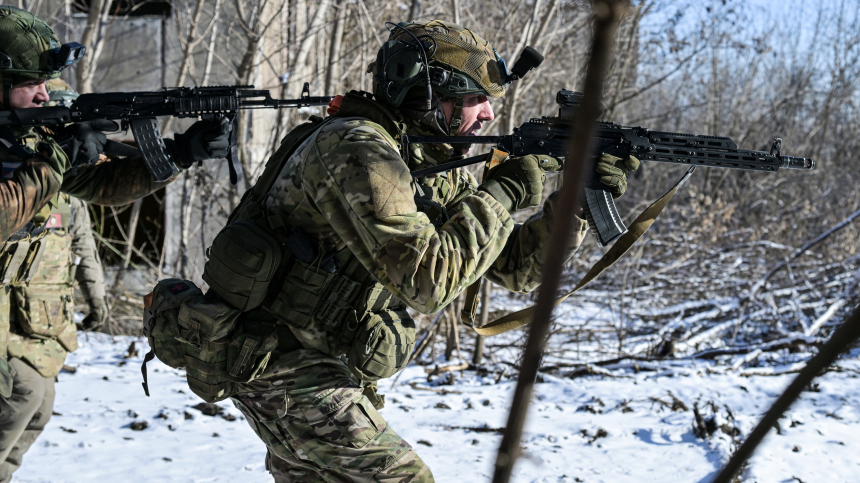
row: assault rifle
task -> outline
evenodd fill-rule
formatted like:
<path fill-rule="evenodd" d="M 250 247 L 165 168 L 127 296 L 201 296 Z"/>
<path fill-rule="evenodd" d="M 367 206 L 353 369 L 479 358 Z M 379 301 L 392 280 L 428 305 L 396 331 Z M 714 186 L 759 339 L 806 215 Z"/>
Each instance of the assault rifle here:
<path fill-rule="evenodd" d="M 595 153 L 607 153 L 623 158 L 631 154 L 643 161 L 649 161 L 744 170 L 776 172 L 780 168 L 811 170 L 815 167 L 814 159 L 781 155 L 782 142 L 781 138 L 774 138 L 770 152 L 738 149 L 737 144 L 727 137 L 655 131 L 640 127 L 628 127 L 610 122 L 599 122 L 596 129 Z M 582 99 L 582 93 L 561 89 L 556 95 L 560 114 L 556 117 L 543 117 L 525 122 L 510 135 L 494 136 L 403 136 L 402 143 L 496 144 L 498 149 L 513 156 L 536 154 L 564 157 L 571 137 L 573 114 Z M 609 191 L 593 175 L 585 182 L 586 214 L 601 246 L 608 245 L 627 231 Z M 468 165 L 486 161 L 488 155 L 479 155 L 414 171 L 410 174 L 416 178 Z"/>
<path fill-rule="evenodd" d="M 255 90 L 253 85 L 190 87 L 171 88 L 160 91 L 96 93 L 82 94 L 68 106 L 54 106 L 0 111 L 0 126 L 55 126 L 98 119 L 120 120 L 123 131 L 131 128 L 138 150 L 110 140 L 105 147 L 107 152 L 126 156 L 140 154 L 156 181 L 164 181 L 175 175 L 178 170 L 168 155 L 158 127 L 157 116 L 172 116 L 182 118 L 192 118 L 217 119 L 225 116 L 233 123 L 231 137 L 231 149 L 228 154 L 231 182 L 236 185 L 241 171 L 236 154 L 236 113 L 240 109 L 283 108 L 296 108 L 306 106 L 320 106 L 328 104 L 332 97 L 310 97 L 309 86 L 306 82 L 300 99 L 273 99 L 268 90 Z"/>

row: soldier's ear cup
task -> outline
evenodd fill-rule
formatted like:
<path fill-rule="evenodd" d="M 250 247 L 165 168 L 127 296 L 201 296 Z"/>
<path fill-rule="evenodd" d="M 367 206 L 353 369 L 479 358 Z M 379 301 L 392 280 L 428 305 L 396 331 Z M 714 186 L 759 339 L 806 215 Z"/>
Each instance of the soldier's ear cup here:
<path fill-rule="evenodd" d="M 416 49 L 401 42 L 393 41 L 388 42 L 400 44 L 394 47 L 389 51 L 391 55 L 384 59 L 383 69 L 386 79 L 392 82 L 401 83 L 411 80 L 417 76 L 421 70 L 422 61 L 421 56 Z"/>

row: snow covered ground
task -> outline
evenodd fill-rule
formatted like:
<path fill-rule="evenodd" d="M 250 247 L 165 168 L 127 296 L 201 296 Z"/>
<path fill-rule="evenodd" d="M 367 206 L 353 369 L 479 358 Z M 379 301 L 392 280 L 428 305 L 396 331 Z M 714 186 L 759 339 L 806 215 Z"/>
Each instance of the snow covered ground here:
<path fill-rule="evenodd" d="M 666 364 L 655 371 L 618 370 L 609 375 L 570 379 L 545 376 L 537 386 L 523 445 L 525 457 L 518 462 L 513 482 L 709 482 L 734 447 L 730 433 L 746 434 L 794 375 L 744 377 L 707 363 L 685 361 Z M 149 364 L 151 397 L 144 397 L 139 366 L 147 347 L 143 340 L 80 333 L 81 348 L 66 361 L 78 371 L 60 374 L 54 418 L 24 460 L 13 481 L 20 483 L 51 482 L 271 482 L 264 466 L 264 447 L 229 401 L 220 403 L 224 413 L 209 417 L 193 407 L 202 402 L 186 388 L 182 374 L 156 361 Z M 454 380 L 437 376 L 430 385 L 423 366 L 409 366 L 393 388 L 389 380 L 379 386 L 388 399 L 382 414 L 433 469 L 437 482 L 488 482 L 515 383 L 470 371 L 454 373 Z M 860 361 L 860 350 L 839 363 L 843 371 L 824 374 L 780 422 L 779 434 L 772 432 L 748 467 L 743 482 L 860 482 Z M 711 438 L 697 439 L 693 430 L 695 402 L 706 420 L 714 413 Z M 139 354 L 124 359 L 133 339 Z"/>

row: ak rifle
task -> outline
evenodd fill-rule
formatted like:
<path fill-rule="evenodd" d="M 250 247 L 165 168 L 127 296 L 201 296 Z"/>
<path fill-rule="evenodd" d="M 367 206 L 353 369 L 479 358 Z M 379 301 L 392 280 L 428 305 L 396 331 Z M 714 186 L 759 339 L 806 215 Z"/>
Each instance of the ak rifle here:
<path fill-rule="evenodd" d="M 256 90 L 250 85 L 187 87 L 170 88 L 159 91 L 98 93 L 82 94 L 68 106 L 51 106 L 0 111 L 0 126 L 58 126 L 97 119 L 106 119 L 120 121 L 122 130 L 131 129 L 138 149 L 111 141 L 104 147 L 107 152 L 124 156 L 141 155 L 147 167 L 156 181 L 164 181 L 176 175 L 179 171 L 167 153 L 158 125 L 157 116 L 171 116 L 181 118 L 217 119 L 225 117 L 232 122 L 230 142 L 231 146 L 228 156 L 231 183 L 237 184 L 241 171 L 236 150 L 237 112 L 244 109 L 287 108 L 327 105 L 332 97 L 310 97 L 309 84 L 304 83 L 301 99 L 273 99 L 268 90 Z"/>
<path fill-rule="evenodd" d="M 815 167 L 814 159 L 781 155 L 782 139 L 774 138 L 770 152 L 738 149 L 736 142 L 727 137 L 655 131 L 640 127 L 628 127 L 610 122 L 599 122 L 596 128 L 595 154 L 606 153 L 622 158 L 632 155 L 641 160 L 688 165 L 744 170 L 774 172 L 781 168 L 811 170 Z M 556 117 L 543 117 L 525 122 L 510 135 L 494 136 L 403 136 L 402 144 L 436 143 L 459 144 L 495 144 L 498 149 L 512 156 L 542 154 L 563 158 L 566 154 L 571 136 L 573 114 L 582 99 L 582 93 L 561 89 L 556 95 L 560 114 Z M 627 231 L 609 191 L 593 174 L 585 183 L 586 216 L 602 247 L 610 244 Z M 487 161 L 488 155 L 479 155 L 413 171 L 411 176 L 418 178 L 464 166 Z"/>

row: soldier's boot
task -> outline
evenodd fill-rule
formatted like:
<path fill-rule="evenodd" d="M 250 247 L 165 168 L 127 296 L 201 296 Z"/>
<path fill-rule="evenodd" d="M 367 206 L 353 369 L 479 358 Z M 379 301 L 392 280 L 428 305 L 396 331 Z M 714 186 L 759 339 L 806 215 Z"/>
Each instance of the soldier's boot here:
<path fill-rule="evenodd" d="M 41 432 L 51 416 L 54 399 L 54 387 L 53 378 L 45 378 L 20 358 L 11 358 L 9 363 L 17 373 L 14 378 L 12 396 L 8 399 L 0 398 L 0 462 L 0 483 L 10 482 L 13 472 L 20 466 L 22 456 Z"/>

